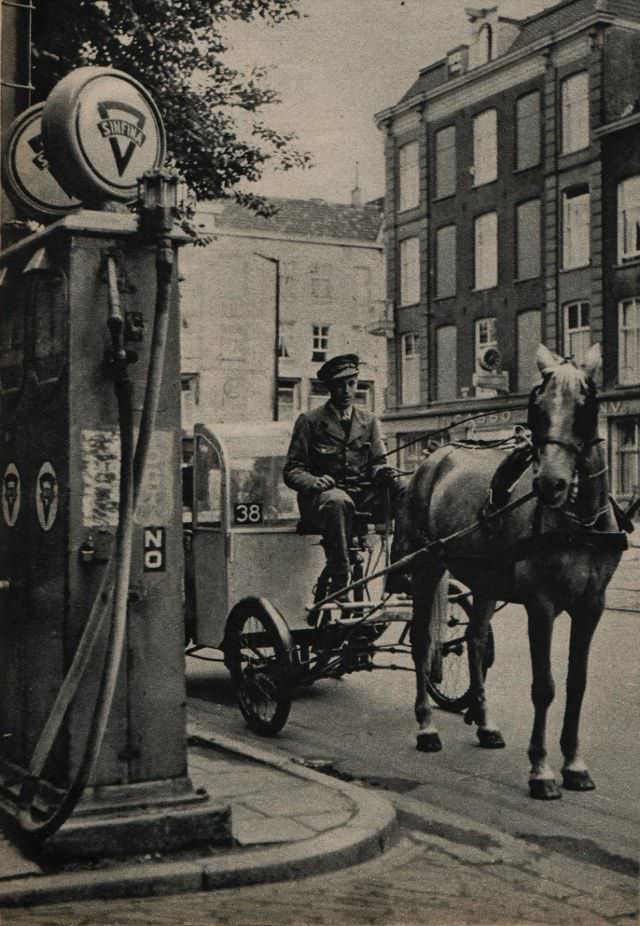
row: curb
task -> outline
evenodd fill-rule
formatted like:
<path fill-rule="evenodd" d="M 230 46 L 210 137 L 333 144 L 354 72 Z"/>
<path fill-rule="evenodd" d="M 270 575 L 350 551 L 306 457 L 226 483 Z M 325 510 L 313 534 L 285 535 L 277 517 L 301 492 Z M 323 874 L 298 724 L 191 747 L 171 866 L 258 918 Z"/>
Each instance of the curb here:
<path fill-rule="evenodd" d="M 111 899 L 125 897 L 144 897 L 193 892 L 286 880 L 333 871 L 368 860 L 388 849 L 398 839 L 399 825 L 395 809 L 389 800 L 350 783 L 337 780 L 265 751 L 214 733 L 197 723 L 188 723 L 188 737 L 193 744 L 209 745 L 281 770 L 302 779 L 342 793 L 352 801 L 356 809 L 354 815 L 347 824 L 289 845 L 248 850 L 236 850 L 220 857 L 208 856 L 188 861 L 162 863 L 120 864 L 106 870 L 92 870 L 62 874 L 20 877 L 0 884 L 0 907 L 21 907 L 83 899 Z"/>

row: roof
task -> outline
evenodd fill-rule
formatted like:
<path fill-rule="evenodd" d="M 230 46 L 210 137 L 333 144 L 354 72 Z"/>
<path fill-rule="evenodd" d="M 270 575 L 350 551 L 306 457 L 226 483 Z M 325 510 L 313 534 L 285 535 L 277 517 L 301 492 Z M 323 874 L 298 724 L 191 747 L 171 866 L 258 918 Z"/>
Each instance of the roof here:
<path fill-rule="evenodd" d="M 303 237 L 374 241 L 378 238 L 383 218 L 383 199 L 378 199 L 359 207 L 347 204 L 332 203 L 319 199 L 267 198 L 268 204 L 277 208 L 275 214 L 267 218 L 256 215 L 253 211 L 230 200 L 223 203 L 220 212 L 216 214 L 216 227 L 237 230 L 248 230 Z"/>
<path fill-rule="evenodd" d="M 508 21 L 520 26 L 520 33 L 506 52 L 508 54 L 527 47 L 537 41 L 578 23 L 594 13 L 609 14 L 640 22 L 640 0 L 563 0 L 536 14 L 521 20 L 509 19 Z M 442 85 L 448 81 L 445 58 L 422 70 L 419 77 L 399 102 L 404 102 Z"/>

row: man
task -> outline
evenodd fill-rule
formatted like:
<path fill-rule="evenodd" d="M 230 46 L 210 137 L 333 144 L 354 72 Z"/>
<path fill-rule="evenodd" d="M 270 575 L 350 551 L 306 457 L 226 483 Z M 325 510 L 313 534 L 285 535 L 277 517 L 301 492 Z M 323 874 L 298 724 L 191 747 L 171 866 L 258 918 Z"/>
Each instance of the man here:
<path fill-rule="evenodd" d="M 394 468 L 385 463 L 386 452 L 377 418 L 368 411 L 354 406 L 358 380 L 359 358 L 354 354 L 343 354 L 328 360 L 318 371 L 318 378 L 328 389 L 330 398 L 323 406 L 300 415 L 296 421 L 283 473 L 285 484 L 297 492 L 302 522 L 322 532 L 327 561 L 324 577 L 329 579 L 329 587 L 333 592 L 348 585 L 350 576 L 349 543 L 359 482 L 372 479 L 380 488 L 376 494 L 381 495 L 384 485 L 388 485 L 395 508 L 401 504 L 406 493 L 406 480 L 397 479 Z M 388 580 L 387 591 L 407 590 L 391 586 Z"/>

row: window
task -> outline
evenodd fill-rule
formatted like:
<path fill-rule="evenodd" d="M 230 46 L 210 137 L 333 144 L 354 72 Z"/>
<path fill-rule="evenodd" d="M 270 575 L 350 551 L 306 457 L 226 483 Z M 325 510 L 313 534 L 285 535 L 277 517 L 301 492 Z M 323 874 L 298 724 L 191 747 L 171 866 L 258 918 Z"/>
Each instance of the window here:
<path fill-rule="evenodd" d="M 328 396 L 328 392 L 325 386 L 318 381 L 312 381 L 311 383 L 308 400 L 308 406 L 310 410 L 326 403 Z"/>
<path fill-rule="evenodd" d="M 518 313 L 516 334 L 517 338 L 517 388 L 519 392 L 528 392 L 539 379 L 539 375 L 535 358 L 541 339 L 541 311 L 536 308 Z"/>
<path fill-rule="evenodd" d="M 298 380 L 285 380 L 283 379 L 278 381 L 278 416 L 280 420 L 291 420 L 296 417 L 300 409 L 300 385 Z"/>
<path fill-rule="evenodd" d="M 630 498 L 640 490 L 640 420 L 636 416 L 632 417 L 616 419 L 612 425 L 612 442 L 614 454 L 613 479 L 613 490 L 617 499 Z"/>
<path fill-rule="evenodd" d="M 620 301 L 619 308 L 619 371 L 618 376 L 620 384 L 630 384 L 640 382 L 640 297 Z"/>
<path fill-rule="evenodd" d="M 475 325 L 475 373 L 484 372 L 481 362 L 488 348 L 497 348 L 497 342 L 496 317 L 485 317 L 476 320 Z"/>
<path fill-rule="evenodd" d="M 454 400 L 457 395 L 457 330 L 455 325 L 445 325 L 436 329 L 436 392 L 438 401 L 447 401 Z"/>
<path fill-rule="evenodd" d="M 457 258 L 456 235 L 456 225 L 450 225 L 438 229 L 436 235 L 436 297 L 441 298 L 454 296 L 456 292 L 456 264 Z"/>
<path fill-rule="evenodd" d="M 312 361 L 320 362 L 324 362 L 327 358 L 330 325 L 313 324 L 312 329 Z"/>
<path fill-rule="evenodd" d="M 448 126 L 436 132 L 435 139 L 435 194 L 436 198 L 446 197 L 454 194 L 456 190 L 456 138 L 454 126 Z"/>
<path fill-rule="evenodd" d="M 523 170 L 540 163 L 541 145 L 540 92 L 534 91 L 519 98 L 516 103 L 516 170 Z"/>
<path fill-rule="evenodd" d="M 357 385 L 355 400 L 355 404 L 361 407 L 369 410 L 373 410 L 373 383 L 368 381 L 359 381 Z"/>
<path fill-rule="evenodd" d="M 536 199 L 519 204 L 516 211 L 516 277 L 520 280 L 532 279 L 539 276 L 541 272 L 541 205 L 540 200 Z"/>
<path fill-rule="evenodd" d="M 418 141 L 403 145 L 399 150 L 399 206 L 400 212 L 415 207 L 419 204 L 419 150 Z"/>
<path fill-rule="evenodd" d="M 563 192 L 563 204 L 562 215 L 563 219 L 562 256 L 563 269 L 572 269 L 588 265 L 590 260 L 590 194 L 588 189 L 581 188 Z"/>
<path fill-rule="evenodd" d="M 640 257 L 640 176 L 635 176 L 621 182 L 618 186 L 618 257 L 620 261 L 628 260 L 633 258 Z"/>
<path fill-rule="evenodd" d="M 331 271 L 330 267 L 324 265 L 315 267 L 310 270 L 311 297 L 321 300 L 329 300 L 331 296 L 330 275 Z"/>
<path fill-rule="evenodd" d="M 475 116 L 473 120 L 473 167 L 474 185 L 477 186 L 494 181 L 497 177 L 497 111 L 491 108 Z"/>
<path fill-rule="evenodd" d="M 568 356 L 572 356 L 578 365 L 583 363 L 591 343 L 590 314 L 590 304 L 585 301 L 566 304 L 564 308 L 564 353 Z"/>
<path fill-rule="evenodd" d="M 475 289 L 480 290 L 497 286 L 498 272 L 498 223 L 497 214 L 493 212 L 484 214 L 475 218 L 474 233 Z"/>
<path fill-rule="evenodd" d="M 585 71 L 573 75 L 562 82 L 561 90 L 562 124 L 562 153 L 564 154 L 579 150 L 588 146 L 590 137 L 589 84 L 589 74 Z"/>
<path fill-rule="evenodd" d="M 400 242 L 400 299 L 401 305 L 417 304 L 420 300 L 420 266 L 419 241 L 418 237 L 406 238 Z"/>
<path fill-rule="evenodd" d="M 419 338 L 417 333 L 405 333 L 401 339 L 401 405 L 415 405 L 420 403 L 420 365 Z"/>

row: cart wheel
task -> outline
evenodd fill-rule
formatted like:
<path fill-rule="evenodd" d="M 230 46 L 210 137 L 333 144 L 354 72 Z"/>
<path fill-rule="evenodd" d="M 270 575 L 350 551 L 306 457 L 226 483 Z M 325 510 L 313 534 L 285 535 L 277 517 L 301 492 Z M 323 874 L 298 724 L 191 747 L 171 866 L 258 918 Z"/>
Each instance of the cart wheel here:
<path fill-rule="evenodd" d="M 233 607 L 227 620 L 223 645 L 226 665 L 230 672 L 240 709 L 250 729 L 259 735 L 268 736 L 276 735 L 283 727 L 288 717 L 291 704 L 293 645 L 288 627 L 283 617 L 266 599 L 250 597 L 243 599 Z"/>
<path fill-rule="evenodd" d="M 459 588 L 452 583 L 449 588 L 448 617 L 446 624 L 441 631 L 441 636 L 427 680 L 427 688 L 435 703 L 444 710 L 455 712 L 462 712 L 468 704 L 470 682 L 467 646 L 467 636 L 471 611 L 471 603 L 468 597 L 461 597 Z M 490 624 L 483 667 L 484 675 L 493 663 L 495 655 L 495 646 L 493 632 Z"/>

